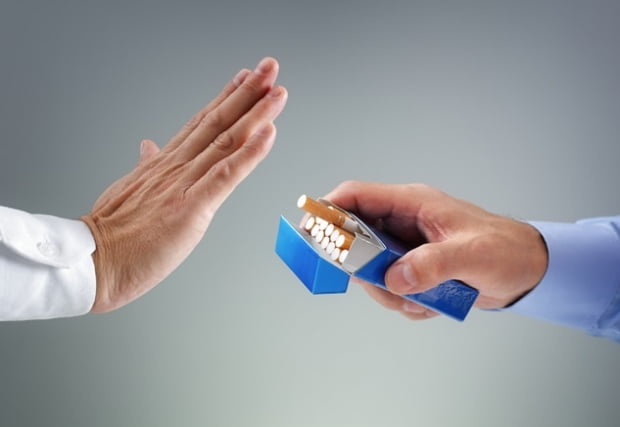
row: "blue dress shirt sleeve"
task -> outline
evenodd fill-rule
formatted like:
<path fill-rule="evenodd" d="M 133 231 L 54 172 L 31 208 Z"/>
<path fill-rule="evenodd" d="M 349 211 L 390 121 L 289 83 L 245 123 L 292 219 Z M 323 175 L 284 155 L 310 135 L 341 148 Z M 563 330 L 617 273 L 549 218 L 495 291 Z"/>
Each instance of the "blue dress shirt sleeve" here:
<path fill-rule="evenodd" d="M 587 219 L 574 223 L 531 222 L 539 231 L 545 240 L 549 255 L 548 268 L 542 280 L 532 291 L 506 310 L 583 330 L 589 334 L 604 337 L 620 343 L 620 216 Z"/>

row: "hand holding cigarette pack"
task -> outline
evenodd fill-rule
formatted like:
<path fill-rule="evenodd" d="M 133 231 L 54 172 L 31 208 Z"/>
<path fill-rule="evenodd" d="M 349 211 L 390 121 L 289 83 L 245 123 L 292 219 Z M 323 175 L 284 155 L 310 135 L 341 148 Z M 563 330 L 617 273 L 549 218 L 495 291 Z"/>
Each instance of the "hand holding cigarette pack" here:
<path fill-rule="evenodd" d="M 308 213 L 307 218 L 301 226 L 294 226 L 281 216 L 276 243 L 276 253 L 313 294 L 340 293 L 346 292 L 350 276 L 354 276 L 381 288 L 386 289 L 384 278 L 386 271 L 391 264 L 411 249 L 390 235 L 366 224 L 354 215 L 324 200 L 314 200 L 302 194 L 296 205 Z M 478 295 L 478 291 L 457 280 L 450 280 L 422 293 L 406 295 L 402 297 L 460 321 L 464 320 Z"/>

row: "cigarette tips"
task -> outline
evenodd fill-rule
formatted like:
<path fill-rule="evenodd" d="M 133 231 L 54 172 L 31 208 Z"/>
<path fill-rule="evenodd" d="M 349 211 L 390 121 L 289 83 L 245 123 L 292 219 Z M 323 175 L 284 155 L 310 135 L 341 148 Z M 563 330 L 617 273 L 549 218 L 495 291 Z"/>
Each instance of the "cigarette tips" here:
<path fill-rule="evenodd" d="M 302 227 L 316 242 L 331 260 L 341 264 L 345 262 L 351 246 L 355 238 L 355 232 L 357 228 L 356 222 L 346 214 L 338 210 L 323 204 L 303 194 L 297 201 L 297 206 L 310 214 Z"/>
<path fill-rule="evenodd" d="M 354 235 L 344 230 L 341 230 L 338 236 L 335 241 L 336 248 L 337 247 L 343 249 L 348 249 L 351 245 L 352 244 L 355 237 Z"/>
<path fill-rule="evenodd" d="M 345 230 L 340 228 L 332 223 L 326 223 L 324 229 L 322 230 L 324 219 L 316 217 L 310 217 L 302 227 L 317 243 L 320 247 L 333 261 L 341 264 L 345 261 L 351 246 L 355 238 L 355 235 Z"/>

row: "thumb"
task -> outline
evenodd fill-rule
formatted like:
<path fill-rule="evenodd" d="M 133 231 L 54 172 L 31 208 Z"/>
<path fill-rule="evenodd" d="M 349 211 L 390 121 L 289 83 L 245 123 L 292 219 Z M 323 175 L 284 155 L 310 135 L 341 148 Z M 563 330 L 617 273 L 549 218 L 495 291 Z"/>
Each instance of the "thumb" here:
<path fill-rule="evenodd" d="M 385 279 L 387 288 L 393 293 L 401 295 L 424 292 L 448 280 L 457 278 L 457 269 L 465 261 L 458 257 L 459 245 L 450 240 L 436 243 L 426 243 L 410 251 L 394 263 L 386 272 Z"/>
<path fill-rule="evenodd" d="M 160 149 L 155 142 L 149 139 L 145 139 L 141 141 L 140 148 L 140 153 L 139 164 L 146 161 L 154 156 L 159 153 Z"/>

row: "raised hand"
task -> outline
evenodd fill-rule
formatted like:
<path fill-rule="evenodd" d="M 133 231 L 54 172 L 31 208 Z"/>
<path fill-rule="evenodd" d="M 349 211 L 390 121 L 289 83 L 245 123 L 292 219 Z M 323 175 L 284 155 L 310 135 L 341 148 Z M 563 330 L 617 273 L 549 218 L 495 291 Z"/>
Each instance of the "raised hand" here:
<path fill-rule="evenodd" d="M 285 106 L 287 95 L 285 88 L 274 85 L 278 72 L 278 64 L 273 58 L 264 58 L 254 71 L 242 70 L 229 82 L 215 99 L 191 118 L 163 149 L 159 150 L 153 141 L 144 140 L 141 145 L 141 157 L 139 163 L 129 174 L 115 182 L 99 197 L 90 213 L 81 218 L 90 227 L 96 242 L 96 250 L 93 254 L 97 279 L 97 292 L 92 312 L 103 312 L 116 309 L 139 297 L 162 281 L 188 256 L 202 238 L 216 211 L 232 191 L 257 165 L 269 152 L 274 142 L 276 130 L 273 122 Z"/>

